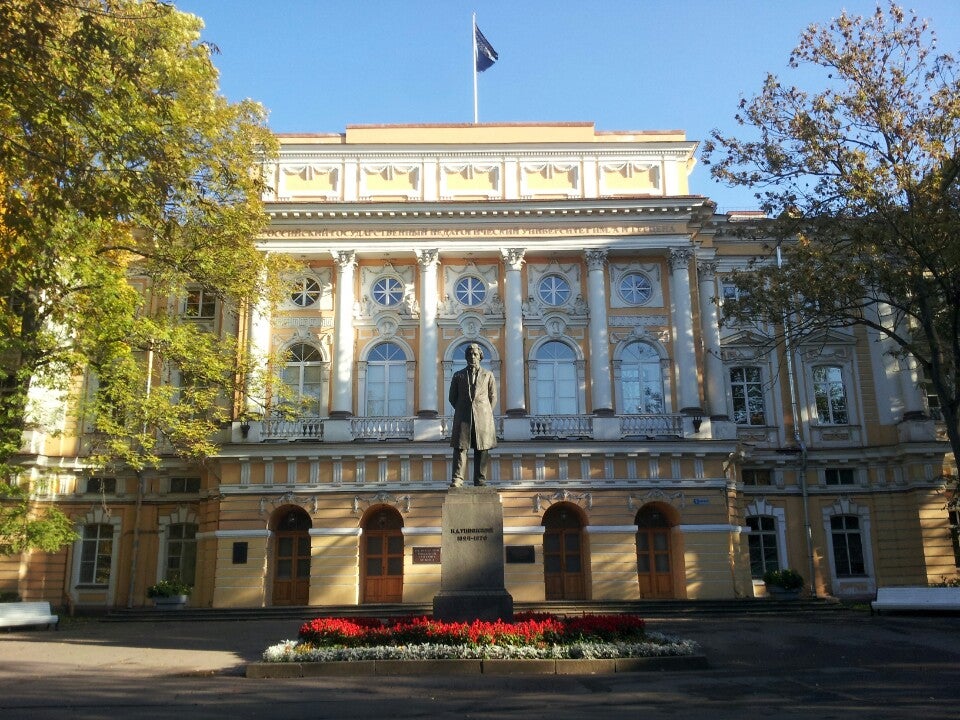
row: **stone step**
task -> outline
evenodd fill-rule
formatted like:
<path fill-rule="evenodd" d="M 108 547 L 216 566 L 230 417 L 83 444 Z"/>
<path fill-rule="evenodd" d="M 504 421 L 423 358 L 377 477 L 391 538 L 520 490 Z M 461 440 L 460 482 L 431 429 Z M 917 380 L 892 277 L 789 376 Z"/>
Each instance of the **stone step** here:
<path fill-rule="evenodd" d="M 690 615 L 753 614 L 831 612 L 850 609 L 835 599 L 803 599 L 781 602 L 768 599 L 745 600 L 719 600 L 699 601 L 679 600 L 515 602 L 514 607 L 515 613 L 538 612 L 562 615 L 618 613 L 635 614 L 647 617 Z M 185 608 L 181 610 L 159 610 L 152 608 L 118 609 L 109 612 L 100 619 L 110 622 L 139 621 L 231 621 L 285 619 L 304 621 L 318 617 L 368 617 L 389 618 L 430 615 L 433 607 L 428 603 L 412 604 L 388 604 L 246 608 Z"/>

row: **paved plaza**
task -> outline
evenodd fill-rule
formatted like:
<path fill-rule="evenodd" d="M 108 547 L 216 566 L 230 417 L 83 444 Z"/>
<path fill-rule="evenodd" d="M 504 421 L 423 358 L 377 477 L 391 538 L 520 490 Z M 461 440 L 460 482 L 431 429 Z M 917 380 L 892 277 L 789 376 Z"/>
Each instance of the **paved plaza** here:
<path fill-rule="evenodd" d="M 706 670 L 583 676 L 472 676 L 358 677 L 253 680 L 242 676 L 247 663 L 257 661 L 265 646 L 296 635 L 296 620 L 105 622 L 95 619 L 67 619 L 59 631 L 32 630 L 0 633 L 0 718 L 7 720 L 114 718 L 242 719 L 247 718 L 511 718 L 564 720 L 590 718 L 742 718 L 759 716 L 785 718 L 957 718 L 960 711 L 960 616 L 872 616 L 859 610 L 775 615 L 718 615 L 648 618 L 650 628 L 697 640 L 710 664 Z"/>

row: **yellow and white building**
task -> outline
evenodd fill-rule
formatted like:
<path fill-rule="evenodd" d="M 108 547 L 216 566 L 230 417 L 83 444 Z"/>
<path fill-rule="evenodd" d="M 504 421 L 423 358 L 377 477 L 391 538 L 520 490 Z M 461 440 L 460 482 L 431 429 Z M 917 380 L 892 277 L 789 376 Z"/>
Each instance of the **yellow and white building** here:
<path fill-rule="evenodd" d="M 861 329 L 837 331 L 785 356 L 757 352 L 758 327 L 719 328 L 718 305 L 735 290 L 727 276 L 755 256 L 758 248 L 730 233 L 733 224 L 758 220 L 750 213 L 718 215 L 709 198 L 689 192 L 696 145 L 681 132 L 599 132 L 589 122 L 501 125 L 351 126 L 343 134 L 282 136 L 279 159 L 263 168 L 272 189 L 266 200 L 270 223 L 259 242 L 264 252 L 288 254 L 303 264 L 283 307 L 243 318 L 240 333 L 255 355 L 286 357 L 282 375 L 304 402 L 294 418 L 240 408 L 217 456 L 200 469 L 171 461 L 138 485 L 134 476 L 91 477 L 82 470 L 82 432 L 26 437 L 22 463 L 51 471 L 42 501 L 55 501 L 75 518 L 82 538 L 62 552 L 0 558 L 0 589 L 88 608 L 143 605 L 148 584 L 178 574 L 195 584 L 191 605 L 219 607 L 429 602 L 439 589 L 440 510 L 450 478 L 448 384 L 468 342 L 479 342 L 500 389 L 497 446 L 490 468 L 504 505 L 507 589 L 516 601 L 750 597 L 761 593 L 764 569 L 794 567 L 824 596 L 869 597 L 879 585 L 928 583 L 958 574 L 957 519 L 947 511 L 943 477 L 949 450 L 913 368 L 895 361 L 884 341 Z M 191 295 L 190 315 L 218 330 L 230 321 L 217 305 Z"/>

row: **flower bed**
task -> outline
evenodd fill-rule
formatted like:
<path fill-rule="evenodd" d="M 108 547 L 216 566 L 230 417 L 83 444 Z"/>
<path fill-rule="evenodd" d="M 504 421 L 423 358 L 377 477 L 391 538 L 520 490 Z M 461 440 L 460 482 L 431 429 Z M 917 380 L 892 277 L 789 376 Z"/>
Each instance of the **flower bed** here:
<path fill-rule="evenodd" d="M 444 623 L 424 617 L 402 619 L 386 624 L 374 618 L 318 618 L 301 625 L 298 640 L 287 640 L 267 648 L 263 655 L 264 662 L 311 662 L 377 660 L 497 659 L 602 659 L 693 655 L 699 649 L 693 642 L 646 631 L 644 620 L 633 615 L 587 615 L 566 617 L 538 614 L 519 614 L 513 623 L 476 621 L 472 623 Z"/>

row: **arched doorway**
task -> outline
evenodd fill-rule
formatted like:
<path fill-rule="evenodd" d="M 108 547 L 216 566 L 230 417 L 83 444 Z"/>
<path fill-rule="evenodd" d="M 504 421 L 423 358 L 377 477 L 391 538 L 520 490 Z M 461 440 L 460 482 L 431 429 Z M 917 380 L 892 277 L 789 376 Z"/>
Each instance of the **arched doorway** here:
<path fill-rule="evenodd" d="M 585 557 L 583 545 L 582 520 L 579 510 L 567 503 L 560 503 L 549 508 L 544 515 L 542 523 L 545 528 L 543 541 L 544 561 L 545 600 L 580 600 L 587 599 L 587 582 L 584 569 Z"/>
<path fill-rule="evenodd" d="M 272 601 L 274 605 L 307 605 L 309 601 L 311 546 L 309 533 L 312 523 L 306 512 L 298 507 L 281 508 L 275 515 L 273 526 L 275 545 Z"/>
<path fill-rule="evenodd" d="M 403 521 L 399 512 L 392 508 L 382 506 L 372 510 L 365 519 L 363 525 L 361 596 L 363 603 L 402 603 L 404 554 L 404 542 L 402 533 Z"/>
<path fill-rule="evenodd" d="M 667 509 L 653 503 L 644 506 L 638 511 L 635 520 L 637 526 L 636 543 L 639 589 L 641 598 L 674 598 L 672 558 L 671 528 L 674 524 Z"/>

